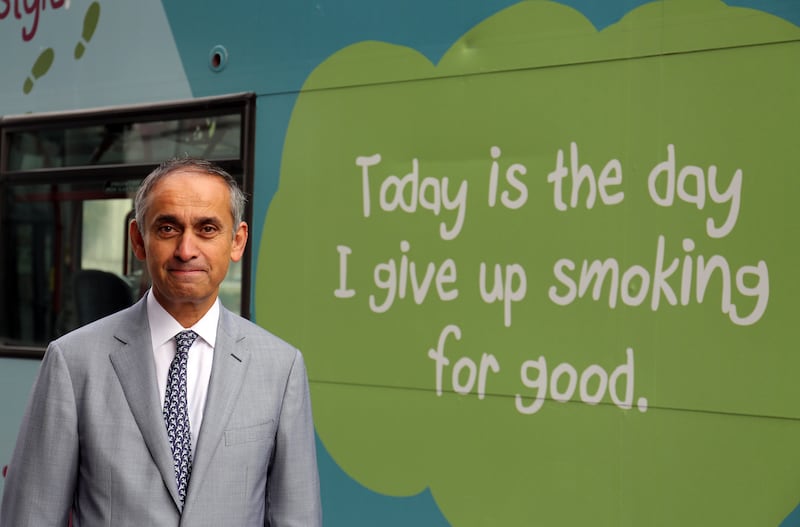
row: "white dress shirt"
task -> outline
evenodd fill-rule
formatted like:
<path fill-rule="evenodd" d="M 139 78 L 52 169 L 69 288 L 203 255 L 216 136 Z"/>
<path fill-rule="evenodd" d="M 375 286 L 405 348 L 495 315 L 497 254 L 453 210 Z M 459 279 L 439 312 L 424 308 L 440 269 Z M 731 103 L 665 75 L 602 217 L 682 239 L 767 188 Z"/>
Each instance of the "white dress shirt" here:
<path fill-rule="evenodd" d="M 191 328 L 183 328 L 158 302 L 150 290 L 147 296 L 147 313 L 150 329 L 155 365 L 157 383 L 162 409 L 164 404 L 169 367 L 176 353 L 175 335 L 181 331 L 188 329 L 195 331 L 199 336 L 188 351 L 187 370 L 187 386 L 188 408 L 191 435 L 192 453 L 196 452 L 197 439 L 201 428 L 213 359 L 213 354 L 220 311 L 218 298 L 207 313 Z"/>

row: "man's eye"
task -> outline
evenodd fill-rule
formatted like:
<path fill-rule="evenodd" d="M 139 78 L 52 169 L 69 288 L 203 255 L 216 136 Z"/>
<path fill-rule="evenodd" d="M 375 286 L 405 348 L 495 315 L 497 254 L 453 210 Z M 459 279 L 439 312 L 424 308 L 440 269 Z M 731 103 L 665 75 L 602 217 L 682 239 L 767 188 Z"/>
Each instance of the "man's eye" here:
<path fill-rule="evenodd" d="M 201 228 L 201 232 L 205 234 L 213 234 L 217 232 L 217 228 L 215 226 L 211 225 L 206 225 Z"/>
<path fill-rule="evenodd" d="M 166 234 L 170 234 L 175 232 L 176 230 L 173 226 L 169 225 L 163 225 L 158 228 L 160 233 Z"/>

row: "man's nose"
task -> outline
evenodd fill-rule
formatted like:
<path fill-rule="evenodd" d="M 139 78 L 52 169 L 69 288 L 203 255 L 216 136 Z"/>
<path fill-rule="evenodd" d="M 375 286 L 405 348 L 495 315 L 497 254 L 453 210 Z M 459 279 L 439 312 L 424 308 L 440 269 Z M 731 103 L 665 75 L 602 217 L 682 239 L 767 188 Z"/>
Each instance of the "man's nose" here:
<path fill-rule="evenodd" d="M 197 256 L 197 250 L 198 248 L 195 237 L 190 231 L 187 231 L 182 234 L 179 239 L 173 256 L 182 261 L 187 261 Z"/>

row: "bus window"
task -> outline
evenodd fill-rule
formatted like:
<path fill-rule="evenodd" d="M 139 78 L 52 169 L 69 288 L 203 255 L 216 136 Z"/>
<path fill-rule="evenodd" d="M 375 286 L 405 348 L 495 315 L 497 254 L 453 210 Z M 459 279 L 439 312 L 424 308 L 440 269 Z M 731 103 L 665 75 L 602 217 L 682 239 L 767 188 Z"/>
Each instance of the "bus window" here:
<path fill-rule="evenodd" d="M 231 114 L 201 118 L 181 118 L 166 120 L 139 122 L 129 119 L 121 122 L 53 128 L 36 128 L 9 134 L 8 170 L 13 171 L 84 166 L 157 163 L 173 156 L 186 155 L 214 160 L 238 158 L 241 140 L 241 115 Z"/>
<path fill-rule="evenodd" d="M 102 309 L 87 318 L 85 305 L 107 305 L 114 311 L 140 298 L 150 285 L 144 265 L 134 257 L 128 238 L 128 226 L 133 216 L 133 198 L 141 180 L 162 160 L 181 154 L 212 159 L 235 177 L 247 195 L 252 185 L 251 130 L 254 108 L 252 95 L 201 99 L 176 104 L 0 119 L 0 355 L 40 355 L 49 341 L 101 315 Z M 220 300 L 228 309 L 249 317 L 250 253 L 248 248 L 242 261 L 232 265 L 220 289 Z M 248 203 L 245 220 L 251 223 L 251 210 Z M 76 288 L 76 281 L 88 277 L 92 277 Z M 121 300 L 109 299 L 112 289 Z M 109 285 L 100 285 L 99 279 L 110 280 Z"/>
<path fill-rule="evenodd" d="M 1 335 L 11 342 L 34 347 L 77 327 L 73 284 L 76 272 L 82 269 L 97 269 L 109 271 L 123 278 L 122 223 L 133 202 L 129 196 L 108 191 L 100 184 L 64 184 L 14 185 L 8 189 L 3 213 L 4 233 L 2 244 L 4 281 L 3 310 L 5 314 L 0 322 Z M 136 276 L 123 277 L 132 283 Z"/>

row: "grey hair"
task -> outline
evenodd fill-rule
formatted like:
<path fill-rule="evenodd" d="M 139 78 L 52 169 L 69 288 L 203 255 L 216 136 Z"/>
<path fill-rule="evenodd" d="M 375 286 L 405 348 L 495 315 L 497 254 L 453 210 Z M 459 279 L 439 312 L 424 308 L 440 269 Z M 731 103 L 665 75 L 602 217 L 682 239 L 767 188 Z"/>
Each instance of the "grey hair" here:
<path fill-rule="evenodd" d="M 143 180 L 136 193 L 134 203 L 135 218 L 139 231 L 143 233 L 144 219 L 150 204 L 151 191 L 157 183 L 165 177 L 176 171 L 191 170 L 219 177 L 225 182 L 229 189 L 231 214 L 234 222 L 233 235 L 235 235 L 238 225 L 243 221 L 246 197 L 234 178 L 226 171 L 212 162 L 202 159 L 187 157 L 180 157 L 164 161 Z"/>

